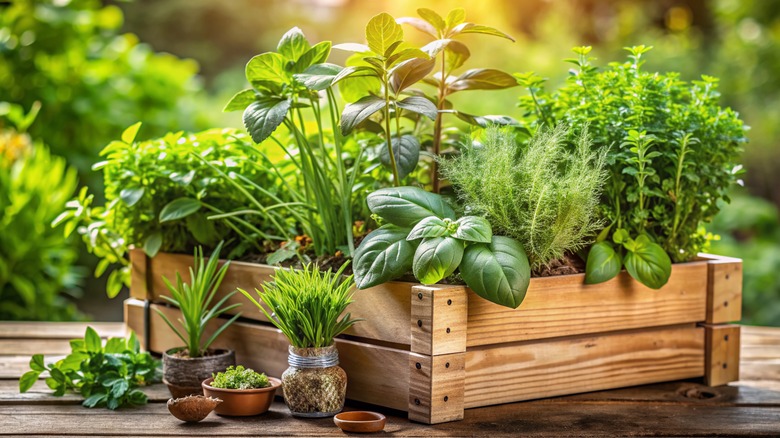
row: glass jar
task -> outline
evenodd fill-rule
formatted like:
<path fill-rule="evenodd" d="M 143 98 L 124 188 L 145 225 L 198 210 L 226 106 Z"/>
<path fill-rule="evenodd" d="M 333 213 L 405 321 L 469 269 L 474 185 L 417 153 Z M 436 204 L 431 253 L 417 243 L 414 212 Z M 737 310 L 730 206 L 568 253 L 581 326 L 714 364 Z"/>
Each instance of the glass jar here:
<path fill-rule="evenodd" d="M 301 417 L 326 417 L 335 415 L 343 409 L 346 394 L 347 378 L 345 371 L 339 365 L 338 352 L 335 343 L 327 347 L 317 348 L 297 348 L 290 345 L 288 360 L 289 368 L 282 374 L 282 385 L 285 402 L 293 415 Z"/>

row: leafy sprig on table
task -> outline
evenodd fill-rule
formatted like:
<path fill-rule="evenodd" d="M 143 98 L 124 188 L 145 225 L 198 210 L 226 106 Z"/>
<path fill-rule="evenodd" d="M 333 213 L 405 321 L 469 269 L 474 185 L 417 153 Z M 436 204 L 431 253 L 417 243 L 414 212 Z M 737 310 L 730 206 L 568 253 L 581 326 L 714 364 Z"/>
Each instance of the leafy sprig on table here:
<path fill-rule="evenodd" d="M 29 362 L 31 370 L 24 374 L 19 381 L 20 392 L 27 392 L 35 383 L 43 372 L 48 372 L 50 376 L 44 381 L 54 392 L 53 396 L 61 396 L 70 391 L 82 395 L 85 399 L 81 405 L 88 407 L 106 407 L 113 410 L 123 406 L 141 405 L 147 403 L 147 395 L 138 388 L 160 380 L 160 362 L 152 357 L 149 353 L 140 351 L 140 344 L 135 334 L 131 332 L 128 338 L 111 338 L 103 345 L 100 337 L 93 328 L 87 327 L 84 339 L 70 340 L 72 352 L 64 358 L 52 364 L 45 365 L 43 354 L 34 354 Z"/>

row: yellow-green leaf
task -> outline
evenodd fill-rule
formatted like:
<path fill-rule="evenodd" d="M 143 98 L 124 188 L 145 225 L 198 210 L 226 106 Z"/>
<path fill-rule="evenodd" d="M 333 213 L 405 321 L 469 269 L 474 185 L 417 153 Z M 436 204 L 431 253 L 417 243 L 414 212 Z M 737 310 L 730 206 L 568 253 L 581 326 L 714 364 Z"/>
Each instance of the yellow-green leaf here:
<path fill-rule="evenodd" d="M 399 41 L 403 41 L 403 29 L 395 20 L 392 16 L 386 13 L 380 13 L 370 20 L 366 27 L 366 40 L 371 51 L 377 54 L 384 54 L 391 45 Z"/>

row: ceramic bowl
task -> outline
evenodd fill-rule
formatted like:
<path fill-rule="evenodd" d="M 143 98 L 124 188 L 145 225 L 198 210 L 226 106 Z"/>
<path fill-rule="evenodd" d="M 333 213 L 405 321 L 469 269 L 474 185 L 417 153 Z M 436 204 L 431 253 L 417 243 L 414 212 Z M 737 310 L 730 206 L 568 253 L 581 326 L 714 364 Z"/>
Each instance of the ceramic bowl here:
<path fill-rule="evenodd" d="M 382 431 L 385 427 L 386 417 L 379 413 L 367 411 L 350 411 L 340 413 L 334 416 L 334 421 L 337 426 L 346 432 L 369 433 Z"/>

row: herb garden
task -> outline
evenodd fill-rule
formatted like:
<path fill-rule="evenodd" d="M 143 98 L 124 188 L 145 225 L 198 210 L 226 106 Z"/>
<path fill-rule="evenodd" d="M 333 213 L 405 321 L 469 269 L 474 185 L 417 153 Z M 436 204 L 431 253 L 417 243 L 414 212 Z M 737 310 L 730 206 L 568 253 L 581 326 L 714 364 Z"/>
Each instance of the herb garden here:
<path fill-rule="evenodd" d="M 623 59 L 596 60 L 587 46 L 574 47 L 565 84 L 555 88 L 533 72 L 505 72 L 470 60 L 484 38 L 515 42 L 510 35 L 487 24 L 470 22 L 463 8 L 442 14 L 421 7 L 416 16 L 397 18 L 383 12 L 367 21 L 364 42 L 312 41 L 296 26 L 280 37 L 277 48 L 246 60 L 245 81 L 219 111 L 242 112 L 245 129 L 214 128 L 199 132 L 174 131 L 155 139 L 145 136 L 146 119 L 132 125 L 101 151 L 91 169 L 103 179 L 103 191 L 84 187 L 68 202 L 50 187 L 72 192 L 71 175 L 45 153 L 15 167 L 4 187 L 23 186 L 34 201 L 61 209 L 52 236 L 80 236 L 86 249 L 99 258 L 95 276 L 111 271 L 106 292 L 112 297 L 129 287 L 131 297 L 124 302 L 125 322 L 135 333 L 127 339 L 111 339 L 104 347 L 92 328 L 67 357 L 49 365 L 37 354 L 19 385 L 27 392 L 43 371 L 55 396 L 71 390 L 84 396 L 84 406 L 116 408 L 147 402 L 139 387 L 163 379 L 176 399 L 168 403 L 171 413 L 185 421 L 201 421 L 213 408 L 221 415 L 257 415 L 267 411 L 275 395 L 282 395 L 292 415 L 306 417 L 334 416 L 348 399 L 405 411 L 412 421 L 433 424 L 463 419 L 465 409 L 567 394 L 700 377 L 712 387 L 738 380 L 738 368 L 724 365 L 739 360 L 739 328 L 726 324 L 740 319 L 742 266 L 740 259 L 706 255 L 712 235 L 705 230 L 742 174 L 740 159 L 748 130 L 736 112 L 720 103 L 717 77 L 689 77 L 645 67 L 653 47 L 629 46 Z M 482 100 L 503 89 L 514 89 L 519 110 L 495 106 L 490 114 L 470 114 L 450 100 L 456 93 Z M 37 181 L 24 166 L 46 166 L 46 178 L 65 182 Z M 24 119 L 16 127 L 17 142 L 29 142 Z M 409 42 L 412 33 L 422 33 L 428 42 L 421 46 Z M 142 349 L 163 355 L 164 371 Z M 347 56 L 343 65 L 333 62 L 335 52 Z M 0 203 L 14 203 L 16 198 L 0 193 Z M 20 290 L 28 279 L 16 276 Z"/>

